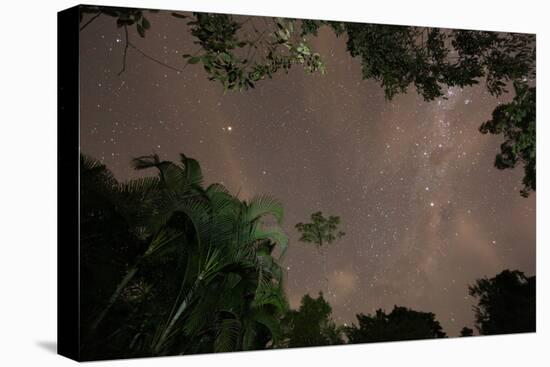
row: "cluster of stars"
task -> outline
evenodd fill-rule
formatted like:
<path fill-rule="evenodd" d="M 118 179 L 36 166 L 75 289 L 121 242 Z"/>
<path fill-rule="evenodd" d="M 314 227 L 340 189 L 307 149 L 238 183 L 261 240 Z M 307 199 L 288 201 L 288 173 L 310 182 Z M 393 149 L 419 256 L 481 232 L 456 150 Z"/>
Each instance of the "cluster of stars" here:
<path fill-rule="evenodd" d="M 304 293 L 314 296 L 322 289 L 330 299 L 334 318 L 347 325 L 355 321 L 355 314 L 381 308 L 389 311 L 395 304 L 435 313 L 449 335 L 456 335 L 463 326 L 473 326 L 472 298 L 464 295 L 468 284 L 497 267 L 518 267 L 527 272 L 534 270 L 534 212 L 534 201 L 517 196 L 518 172 L 501 172 L 492 167 L 499 142 L 480 135 L 477 126 L 488 118 L 497 101 L 486 95 L 483 87 L 447 89 L 446 98 L 427 103 L 412 91 L 389 102 L 377 83 L 361 81 L 360 65 L 348 55 L 344 40 L 321 30 L 317 42 L 327 51 L 324 56 L 329 72 L 321 77 L 295 72 L 258 83 L 255 89 L 241 93 L 224 93 L 220 85 L 208 80 L 201 68 L 190 65 L 180 75 L 129 50 L 126 72 L 119 76 L 123 36 L 109 17 L 100 17 L 81 34 L 82 102 L 81 111 L 82 151 L 102 160 L 120 180 L 147 174 L 134 171 L 129 163 L 133 157 L 156 152 L 166 159 L 177 160 L 180 152 L 199 160 L 207 183 L 220 182 L 241 198 L 267 193 L 282 201 L 285 210 L 284 229 L 290 238 L 289 250 L 282 263 L 288 273 L 287 292 L 295 307 Z M 310 214 L 318 210 L 341 217 L 345 236 L 326 249 L 327 269 L 337 287 L 326 288 L 320 257 L 313 248 L 299 242 L 293 224 L 308 220 Z M 192 39 L 181 32 L 181 24 L 167 13 L 151 14 L 152 28 L 145 39 L 135 38 L 135 44 L 171 65 L 181 66 L 182 44 L 192 44 Z"/>

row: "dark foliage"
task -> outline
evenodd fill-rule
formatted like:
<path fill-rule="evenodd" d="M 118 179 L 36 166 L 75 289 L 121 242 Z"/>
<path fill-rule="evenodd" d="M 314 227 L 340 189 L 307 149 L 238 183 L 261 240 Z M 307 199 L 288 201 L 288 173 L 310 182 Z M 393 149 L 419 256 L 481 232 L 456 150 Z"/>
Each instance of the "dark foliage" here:
<path fill-rule="evenodd" d="M 479 132 L 503 135 L 505 140 L 501 145 L 501 152 L 496 156 L 495 165 L 498 169 L 510 169 L 521 163 L 524 168 L 523 189 L 520 191 L 522 196 L 527 197 L 531 191 L 536 191 L 536 89 L 523 83 L 514 83 L 515 94 L 514 99 L 509 103 L 500 105 L 492 112 L 492 119 L 481 125 Z"/>
<path fill-rule="evenodd" d="M 139 157 L 133 161 L 135 169 L 155 169 L 159 175 L 119 183 L 103 164 L 81 155 L 81 355 L 84 360 L 136 357 L 344 344 L 344 334 L 350 343 L 442 338 L 446 336 L 434 314 L 396 306 L 388 315 L 380 309 L 373 315 L 357 314 L 358 326 L 338 327 L 331 317 L 332 309 L 321 293 L 315 298 L 305 295 L 298 310 L 289 310 L 283 290 L 282 271 L 274 254 L 276 247 L 283 254 L 288 242 L 280 227 L 283 209 L 279 202 L 267 196 L 259 196 L 248 202 L 242 202 L 228 193 L 222 185 L 214 184 L 204 188 L 199 162 L 182 154 L 180 164 L 162 160 L 156 155 Z M 479 279 L 469 290 L 479 301 L 476 311 L 476 326 L 481 335 L 535 331 L 535 279 L 517 271 L 506 270 L 491 279 Z M 313 213 L 311 226 L 300 226 L 316 246 L 332 242 L 337 236 L 338 217 L 324 218 L 321 213 Z M 473 330 L 464 327 L 460 336 L 473 336 Z M 262 219 L 267 216 L 276 220 L 270 226 Z"/>
<path fill-rule="evenodd" d="M 511 333 L 534 332 L 536 328 L 536 276 L 528 277 L 519 271 L 505 270 L 490 279 L 485 278 L 477 280 L 475 284 L 469 287 L 469 292 L 471 296 L 478 298 L 478 305 L 474 307 L 476 319 L 476 327 L 481 335 L 507 334 Z"/>
<path fill-rule="evenodd" d="M 85 28 L 95 17 L 102 15 L 110 16 L 115 19 L 117 27 L 122 27 L 135 26 L 138 33 L 142 38 L 145 37 L 146 30 L 150 28 L 151 24 L 144 14 L 145 11 L 152 13 L 158 12 L 158 10 L 153 10 L 151 9 L 147 10 L 136 8 L 113 7 L 105 6 L 92 6 L 86 5 L 80 7 L 81 23 L 83 19 L 84 14 L 92 14 L 93 16 L 90 20 L 81 26 L 81 30 Z"/>
<path fill-rule="evenodd" d="M 446 337 L 439 322 L 435 318 L 434 313 L 416 311 L 403 307 L 394 306 L 394 309 L 388 314 L 379 308 L 374 315 L 357 314 L 358 325 L 353 325 L 345 330 L 346 335 L 349 339 L 349 343 L 359 343 L 408 340 L 439 338 Z"/>
<path fill-rule="evenodd" d="M 326 257 L 325 246 L 330 244 L 344 236 L 345 232 L 339 230 L 340 220 L 340 216 L 332 216 L 324 217 L 322 212 L 320 211 L 311 214 L 311 222 L 307 223 L 298 223 L 294 226 L 300 234 L 299 241 L 306 243 L 313 244 L 322 256 L 322 260 L 324 277 L 328 287 L 329 280 L 327 274 L 327 261 Z"/>
<path fill-rule="evenodd" d="M 315 34 L 320 26 L 328 25 L 339 35 L 345 34 L 347 38 L 347 49 L 352 57 L 359 57 L 362 63 L 363 79 L 376 79 L 384 89 L 387 98 L 391 99 L 397 94 L 406 92 L 410 85 L 414 85 L 419 94 L 429 101 L 444 95 L 443 88 L 453 86 L 463 87 L 477 84 L 481 78 L 485 77 L 488 91 L 494 95 L 499 95 L 506 91 L 505 87 L 508 82 L 530 77 L 534 78 L 535 47 L 534 36 L 525 34 L 456 30 L 443 30 L 435 28 L 338 22 L 332 22 L 307 20 L 302 22 L 302 35 Z"/>
<path fill-rule="evenodd" d="M 324 298 L 321 292 L 317 298 L 313 298 L 306 294 L 302 299 L 299 310 L 290 310 L 283 321 L 283 326 L 286 331 L 286 340 L 284 346 L 291 347 L 302 347 L 343 344 L 342 333 L 341 328 L 336 326 L 331 317 L 332 308 Z"/>
<path fill-rule="evenodd" d="M 134 159 L 135 169 L 156 169 L 159 175 L 122 183 L 116 181 L 104 165 L 85 156 L 81 156 L 81 269 L 82 279 L 81 354 L 83 359 L 105 359 L 257 349 L 264 349 L 280 340 L 280 320 L 288 308 L 282 289 L 282 271 L 272 253 L 277 245 L 283 254 L 288 243 L 279 226 L 282 219 L 282 208 L 279 202 L 267 196 L 259 196 L 248 202 L 242 202 L 229 194 L 222 185 L 215 184 L 203 189 L 200 165 L 193 159 L 182 155 L 180 164 L 164 161 L 153 155 Z M 276 224 L 267 226 L 262 222 L 265 215 L 275 218 Z"/>
<path fill-rule="evenodd" d="M 209 79 L 221 83 L 225 90 L 244 90 L 255 87 L 256 83 L 281 71 L 288 72 L 293 65 L 300 65 L 308 72 L 324 72 L 325 68 L 320 55 L 312 50 L 308 37 L 316 35 L 321 26 L 330 26 L 337 36 L 346 35 L 348 52 L 362 61 L 362 79 L 372 79 L 378 82 L 384 90 L 387 100 L 406 91 L 412 86 L 427 101 L 445 97 L 445 88 L 472 86 L 484 80 L 489 93 L 496 96 L 506 92 L 509 84 L 514 82 L 516 93 L 515 101 L 506 108 L 498 106 L 492 120 L 482 125 L 480 131 L 504 135 L 506 139 L 496 160 L 497 168 L 512 168 L 521 160 L 525 168 L 522 196 L 527 196 L 530 191 L 535 191 L 535 105 L 534 101 L 535 89 L 517 85 L 535 81 L 535 35 L 526 34 L 460 30 L 443 30 L 435 28 L 310 20 L 300 20 L 281 18 L 265 18 L 260 31 L 251 18 L 239 23 L 236 16 L 223 14 L 193 13 L 193 17 L 173 12 L 175 18 L 185 21 L 199 49 L 192 54 L 183 52 L 186 65 L 201 63 Z M 135 25 L 140 37 L 145 37 L 145 32 L 151 26 L 141 9 L 94 6 L 81 6 L 82 14 L 94 14 L 81 28 L 81 30 L 102 13 L 115 18 L 117 26 L 125 28 L 126 42 L 121 73 L 125 70 L 128 45 L 138 48 L 128 41 L 127 27 Z M 139 51 L 157 63 L 164 63 Z M 165 65 L 180 73 L 180 69 Z M 506 120 L 508 127 L 502 127 Z"/>
<path fill-rule="evenodd" d="M 306 243 L 311 243 L 320 249 L 325 245 L 327 245 L 344 236 L 345 232 L 339 230 L 338 227 L 340 223 L 340 217 L 334 216 L 324 217 L 321 211 L 311 214 L 311 223 L 297 223 L 295 227 L 301 235 L 299 240 Z"/>
<path fill-rule="evenodd" d="M 467 327 L 463 327 L 460 332 L 460 337 L 466 337 L 473 336 L 473 329 Z"/>

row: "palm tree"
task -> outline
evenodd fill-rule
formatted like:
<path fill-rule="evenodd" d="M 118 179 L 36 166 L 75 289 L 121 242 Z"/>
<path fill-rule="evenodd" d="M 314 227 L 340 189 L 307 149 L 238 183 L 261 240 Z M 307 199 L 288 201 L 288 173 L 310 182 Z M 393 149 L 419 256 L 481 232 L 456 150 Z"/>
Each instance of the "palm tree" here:
<path fill-rule="evenodd" d="M 119 184 L 103 166 L 104 177 L 96 186 L 108 193 L 106 203 L 125 213 L 127 227 L 117 229 L 132 234 L 142 242 L 136 247 L 143 250 L 131 259 L 127 259 L 126 271 L 115 286 L 106 287 L 112 290 L 91 324 L 90 329 L 97 339 L 98 333 L 106 336 L 103 344 L 125 349 L 123 353 L 111 349 L 109 357 L 176 354 L 262 348 L 277 341 L 279 320 L 287 309 L 287 304 L 282 288 L 282 272 L 273 254 L 276 248 L 281 258 L 289 242 L 280 227 L 283 217 L 283 209 L 281 203 L 267 196 L 257 196 L 248 203 L 233 197 L 222 185 L 214 184 L 205 189 L 202 185 L 202 174 L 197 161 L 182 154 L 179 164 L 163 161 L 156 155 L 138 157 L 133 162 L 136 169 L 156 168 L 159 176 Z M 81 176 L 85 186 L 89 184 L 90 175 L 85 174 Z M 87 172 L 102 166 L 98 162 L 89 165 Z M 124 312 L 123 319 L 108 316 L 114 311 L 118 317 Z M 271 216 L 276 222 L 270 225 L 267 221 Z"/>

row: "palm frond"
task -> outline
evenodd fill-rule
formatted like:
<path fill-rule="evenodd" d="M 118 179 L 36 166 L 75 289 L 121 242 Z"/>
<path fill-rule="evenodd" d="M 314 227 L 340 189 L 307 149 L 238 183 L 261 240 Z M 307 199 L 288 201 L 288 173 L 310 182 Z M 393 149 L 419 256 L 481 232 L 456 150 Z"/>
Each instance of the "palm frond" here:
<path fill-rule="evenodd" d="M 237 350 L 241 328 L 241 324 L 237 317 L 233 313 L 225 311 L 223 312 L 224 316 L 220 319 L 218 330 L 219 330 L 214 343 L 214 352 L 227 352 Z"/>
<path fill-rule="evenodd" d="M 148 193 L 153 191 L 157 189 L 160 181 L 158 177 L 144 177 L 140 178 L 134 179 L 120 183 L 117 188 L 117 192 L 121 195 L 132 197 L 138 196 L 142 197 Z"/>
<path fill-rule="evenodd" d="M 83 184 L 89 187 L 94 186 L 103 190 L 111 190 L 119 184 L 110 170 L 106 168 L 104 164 L 97 160 L 82 153 L 80 155 L 80 176 L 81 188 Z"/>
<path fill-rule="evenodd" d="M 164 228 L 157 232 L 157 233 L 153 238 L 150 243 L 147 250 L 143 256 L 150 256 L 162 249 L 170 245 L 176 245 L 178 241 L 185 234 L 180 231 L 175 230 L 166 228 Z"/>
<path fill-rule="evenodd" d="M 247 209 L 245 215 L 245 220 L 252 222 L 257 220 L 263 217 L 268 215 L 272 215 L 277 221 L 279 225 L 282 223 L 284 211 L 282 203 L 278 200 L 268 195 L 260 195 L 253 198 L 247 206 Z"/>
<path fill-rule="evenodd" d="M 274 343 L 278 342 L 282 335 L 282 331 L 281 326 L 279 319 L 272 314 L 265 311 L 265 309 L 259 308 L 260 309 L 255 309 L 252 317 L 256 322 L 265 326 L 270 332 Z"/>
<path fill-rule="evenodd" d="M 251 235 L 247 239 L 251 242 L 266 240 L 268 240 L 279 245 L 280 251 L 279 259 L 281 259 L 285 254 L 288 247 L 288 237 L 280 227 L 274 226 L 259 228 L 249 234 Z"/>
<path fill-rule="evenodd" d="M 160 158 L 157 154 L 153 154 L 151 155 L 147 155 L 134 158 L 131 162 L 134 169 L 139 170 L 146 169 L 154 167 L 156 167 L 161 163 Z"/>
<path fill-rule="evenodd" d="M 186 178 L 188 182 L 192 182 L 196 184 L 202 183 L 203 177 L 200 165 L 195 159 L 186 156 L 182 153 L 180 153 L 180 160 L 184 166 L 184 170 Z"/>

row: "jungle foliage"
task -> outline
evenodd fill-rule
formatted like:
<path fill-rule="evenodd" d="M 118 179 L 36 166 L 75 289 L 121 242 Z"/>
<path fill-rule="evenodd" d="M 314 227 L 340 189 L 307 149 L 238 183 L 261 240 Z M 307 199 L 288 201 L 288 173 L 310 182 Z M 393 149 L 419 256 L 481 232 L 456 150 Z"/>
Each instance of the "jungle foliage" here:
<path fill-rule="evenodd" d="M 435 318 L 434 314 L 430 312 L 421 312 L 412 310 L 405 307 L 394 306 L 393 310 L 387 315 L 382 309 L 378 309 L 374 315 L 357 314 L 358 325 L 353 325 L 345 330 L 350 343 L 380 342 L 389 341 L 410 340 L 440 338 L 447 337 L 440 324 Z"/>
<path fill-rule="evenodd" d="M 343 328 L 335 324 L 331 317 L 332 309 L 330 305 L 324 298 L 321 292 L 317 298 L 313 298 L 307 294 L 303 296 L 299 310 L 290 310 L 282 321 L 283 328 L 286 332 L 285 346 L 290 347 L 302 347 L 344 344 L 343 333 Z"/>
<path fill-rule="evenodd" d="M 358 325 L 340 326 L 332 319 L 332 308 L 320 292 L 317 299 L 305 294 L 297 311 L 290 308 L 285 294 L 281 261 L 288 246 L 288 238 L 282 229 L 283 207 L 279 201 L 267 195 L 260 195 L 246 202 L 232 195 L 220 184 L 204 185 L 201 167 L 195 159 L 181 154 L 179 162 L 164 161 L 157 155 L 142 156 L 133 160 L 134 169 L 155 171 L 155 175 L 122 182 L 117 181 L 104 164 L 90 157 L 81 154 L 80 171 L 81 336 L 81 355 L 84 360 L 124 358 L 314 346 L 412 339 L 441 338 L 446 336 L 434 314 L 396 306 L 388 315 L 380 309 L 373 315 L 357 314 Z M 535 277 L 527 278 L 520 272 L 507 270 L 491 279 L 479 279 L 469 292 L 480 300 L 476 312 L 476 326 L 480 334 L 487 334 L 535 331 Z M 339 220 L 334 216 L 325 217 L 317 212 L 311 218 L 323 228 L 323 237 L 337 238 Z M 462 335 L 472 335 L 472 330 L 464 327 Z"/>
<path fill-rule="evenodd" d="M 84 359 L 152 356 L 266 348 L 268 343 L 277 343 L 281 336 L 280 319 L 288 308 L 282 287 L 282 272 L 275 251 L 283 256 L 288 241 L 280 226 L 283 216 L 282 204 L 269 196 L 259 196 L 248 202 L 236 199 L 220 183 L 203 187 L 201 170 L 197 161 L 182 154 L 180 163 L 161 161 L 157 155 L 136 158 L 133 162 L 136 169 L 155 169 L 157 176 L 118 183 L 109 170 L 97 161 L 85 156 L 81 157 L 82 308 L 82 354 Z"/>

